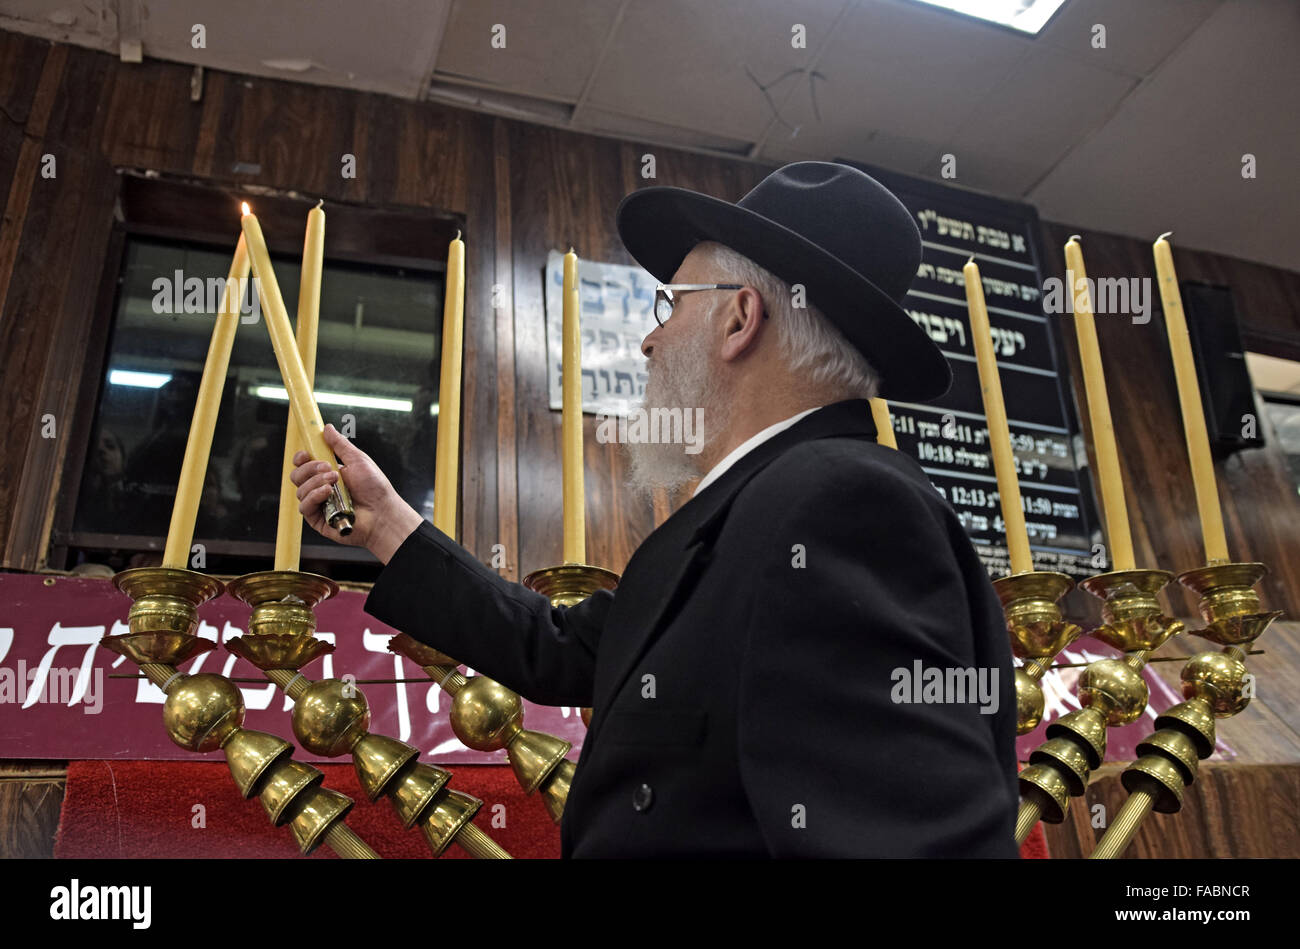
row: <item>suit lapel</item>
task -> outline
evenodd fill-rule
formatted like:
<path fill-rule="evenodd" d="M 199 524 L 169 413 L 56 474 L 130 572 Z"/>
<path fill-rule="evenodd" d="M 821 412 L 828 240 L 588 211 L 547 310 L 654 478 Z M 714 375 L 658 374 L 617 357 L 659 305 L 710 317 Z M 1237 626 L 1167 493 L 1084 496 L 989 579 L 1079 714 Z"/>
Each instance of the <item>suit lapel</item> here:
<path fill-rule="evenodd" d="M 715 537 L 721 529 L 731 505 L 745 484 L 780 454 L 798 442 L 827 436 L 844 436 L 874 439 L 875 431 L 869 404 L 864 400 L 850 400 L 823 407 L 745 454 L 715 482 L 683 505 L 639 546 L 625 569 L 608 622 L 622 627 L 616 637 L 602 637 L 601 649 L 614 672 L 608 680 L 598 682 L 594 701 L 595 715 L 586 742 L 594 742 L 605 720 L 604 712 L 679 607 L 692 592 L 711 555 Z"/>

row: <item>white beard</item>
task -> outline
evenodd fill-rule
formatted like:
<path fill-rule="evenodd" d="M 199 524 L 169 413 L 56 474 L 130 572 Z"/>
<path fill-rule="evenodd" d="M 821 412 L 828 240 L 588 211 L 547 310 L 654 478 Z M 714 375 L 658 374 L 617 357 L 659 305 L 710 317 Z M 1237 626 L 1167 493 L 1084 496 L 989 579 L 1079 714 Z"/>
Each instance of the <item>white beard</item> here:
<path fill-rule="evenodd" d="M 711 370 L 706 348 L 688 343 L 667 354 L 660 347 L 648 363 L 648 378 L 644 397 L 638 409 L 650 413 L 653 409 L 680 410 L 683 415 L 702 410 L 702 441 L 693 446 L 680 443 L 658 443 L 654 441 L 628 441 L 624 446 L 629 462 L 628 487 L 638 496 L 647 497 L 657 488 L 664 488 L 671 494 L 690 481 L 705 474 L 698 466 L 709 446 L 727 427 L 729 409 L 716 376 Z"/>

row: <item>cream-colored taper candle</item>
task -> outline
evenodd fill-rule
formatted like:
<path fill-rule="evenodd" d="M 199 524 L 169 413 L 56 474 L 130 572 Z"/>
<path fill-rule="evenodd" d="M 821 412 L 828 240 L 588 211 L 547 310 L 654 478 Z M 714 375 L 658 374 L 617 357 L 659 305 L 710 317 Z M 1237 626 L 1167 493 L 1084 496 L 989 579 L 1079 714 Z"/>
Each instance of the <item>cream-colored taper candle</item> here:
<path fill-rule="evenodd" d="M 1161 235 L 1153 244 L 1155 266 L 1177 386 L 1193 482 L 1200 519 L 1207 564 L 1230 561 L 1201 396 L 1185 317 L 1167 233 Z"/>
<path fill-rule="evenodd" d="M 886 400 L 879 398 L 871 398 L 870 402 L 873 418 L 877 432 L 877 443 L 893 449 L 897 449 L 896 437 L 892 425 L 891 415 Z"/>
<path fill-rule="evenodd" d="M 313 383 L 317 349 L 325 225 L 325 215 L 319 204 L 309 211 L 302 259 L 296 330 L 296 343 L 310 387 Z M 274 570 L 297 571 L 300 565 L 303 520 L 299 507 L 296 490 L 288 476 L 293 469 L 292 458 L 297 451 L 306 448 L 291 406 L 287 416 Z"/>
<path fill-rule="evenodd" d="M 243 292 L 246 288 L 250 265 L 245 237 L 240 234 L 214 326 L 199 388 L 183 460 L 163 557 L 163 567 L 187 568 L 197 514 L 203 491 L 213 435 L 240 313 Z"/>
<path fill-rule="evenodd" d="M 449 248 L 443 324 L 435 469 L 433 525 L 452 538 L 456 538 L 456 520 L 459 461 L 465 267 L 465 246 L 458 231 Z"/>
<path fill-rule="evenodd" d="M 1097 475 L 1113 568 L 1118 571 L 1135 569 L 1135 562 L 1125 501 L 1124 490 L 1096 331 L 1091 299 L 1080 245 L 1076 237 L 1071 237 L 1064 247 L 1068 292 L 1074 302 L 1074 316 L 1094 446 L 1097 459 Z M 1082 288 L 1076 295 L 1076 288 L 1081 280 Z"/>
<path fill-rule="evenodd" d="M 963 268 L 971 331 L 989 434 L 990 449 L 993 457 L 1010 560 L 1011 575 L 1033 571 L 1033 566 L 1004 402 L 991 337 L 991 332 L 979 269 L 972 258 Z"/>
<path fill-rule="evenodd" d="M 563 562 L 568 563 L 585 563 L 585 514 L 581 363 L 580 302 L 577 278 L 577 257 L 571 248 L 564 258 L 562 345 L 562 433 L 563 523 Z"/>

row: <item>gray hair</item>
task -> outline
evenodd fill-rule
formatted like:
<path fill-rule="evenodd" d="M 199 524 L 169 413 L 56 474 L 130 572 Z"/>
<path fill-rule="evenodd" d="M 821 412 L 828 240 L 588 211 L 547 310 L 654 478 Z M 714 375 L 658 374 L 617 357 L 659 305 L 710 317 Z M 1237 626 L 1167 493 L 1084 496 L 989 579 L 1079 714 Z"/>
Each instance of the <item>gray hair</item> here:
<path fill-rule="evenodd" d="M 809 303 L 802 307 L 794 307 L 792 286 L 731 247 L 715 242 L 705 242 L 701 245 L 712 263 L 737 282 L 754 288 L 759 292 L 767 312 L 774 318 L 780 346 L 786 352 L 788 369 L 793 374 L 803 375 L 813 388 L 826 390 L 828 395 L 835 399 L 869 398 L 878 394 L 880 375 L 818 308 Z"/>

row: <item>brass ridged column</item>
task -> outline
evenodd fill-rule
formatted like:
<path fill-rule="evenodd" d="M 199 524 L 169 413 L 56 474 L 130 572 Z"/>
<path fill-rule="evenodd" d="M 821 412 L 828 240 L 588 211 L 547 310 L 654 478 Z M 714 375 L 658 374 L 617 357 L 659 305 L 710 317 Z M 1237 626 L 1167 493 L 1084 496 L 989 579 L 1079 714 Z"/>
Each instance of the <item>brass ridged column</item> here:
<path fill-rule="evenodd" d="M 1120 777 L 1130 795 L 1090 856 L 1094 859 L 1113 859 L 1121 856 L 1150 812 L 1175 813 L 1181 809 L 1183 792 L 1196 778 L 1199 762 L 1213 753 L 1216 739 L 1215 719 L 1233 716 L 1248 706 L 1246 659 L 1250 646 L 1282 612 L 1261 611 L 1259 599 L 1252 587 L 1267 571 L 1261 563 L 1229 563 L 1208 566 L 1179 575 L 1179 582 L 1200 595 L 1199 611 L 1207 626 L 1193 633 L 1225 648 L 1199 653 L 1187 661 L 1180 675 L 1185 702 L 1175 705 L 1157 718 L 1157 730 L 1136 747 L 1141 756 Z"/>
<path fill-rule="evenodd" d="M 1023 843 L 1038 820 L 1060 824 L 1067 814 L 1070 798 L 1082 795 L 1094 771 L 1105 757 L 1107 728 L 1133 723 L 1144 712 L 1150 692 L 1140 672 L 1153 652 L 1184 629 L 1184 624 L 1165 615 L 1156 595 L 1174 576 L 1166 571 L 1140 569 L 1110 572 L 1089 578 L 1081 583 L 1085 590 L 1102 600 L 1102 624 L 1091 635 L 1125 653 L 1122 659 L 1100 659 L 1089 664 L 1079 678 L 1078 695 L 1082 708 L 1061 717 L 1047 727 L 1047 740 L 1030 755 L 1030 763 L 1018 776 L 1022 796 L 1016 823 L 1016 843 Z"/>
<path fill-rule="evenodd" d="M 419 664 L 453 700 L 448 719 L 457 738 L 468 747 L 482 751 L 496 751 L 504 748 L 516 779 L 527 795 L 538 791 L 554 823 L 560 823 L 575 767 L 565 756 L 572 747 L 571 743 L 550 734 L 524 729 L 522 703 L 518 694 L 485 676 L 467 677 L 457 670 L 455 660 L 405 634 L 398 634 L 389 641 L 390 650 Z"/>
<path fill-rule="evenodd" d="M 245 709 L 240 689 L 225 676 L 208 673 L 184 676 L 175 665 L 213 648 L 213 644 L 197 636 L 197 606 L 222 593 L 222 583 L 197 572 L 174 568 L 141 568 L 118 573 L 113 580 L 119 590 L 132 598 L 127 634 L 104 637 L 101 645 L 136 662 L 147 677 L 167 695 L 162 713 L 169 736 L 179 746 L 198 753 L 222 749 L 239 792 L 246 799 L 257 797 L 275 826 L 288 824 L 304 856 L 323 843 L 343 858 L 375 859 L 379 856 L 343 822 L 353 803 L 347 796 L 320 786 L 322 772 L 291 758 L 292 745 L 276 736 L 243 728 Z"/>
<path fill-rule="evenodd" d="M 337 593 L 337 585 L 324 577 L 293 571 L 267 571 L 242 576 L 226 586 L 229 593 L 252 607 L 247 635 L 227 641 L 227 649 L 261 669 L 294 703 L 292 723 L 296 738 L 310 751 L 330 758 L 350 754 L 363 790 L 371 801 L 387 795 L 405 828 L 418 826 L 435 856 L 440 856 L 453 841 L 473 857 L 508 859 L 509 855 L 471 822 L 483 801 L 448 787 L 451 773 L 418 761 L 419 749 L 399 740 L 369 732 L 370 714 L 366 698 L 353 684 L 336 679 L 311 681 L 298 669 L 334 647 L 314 638 L 316 605 Z"/>

